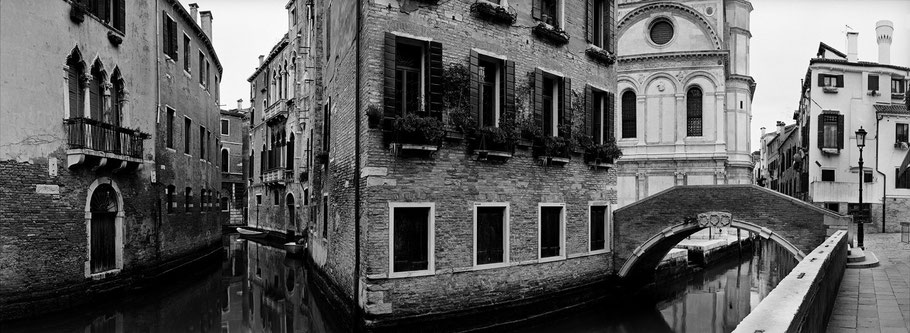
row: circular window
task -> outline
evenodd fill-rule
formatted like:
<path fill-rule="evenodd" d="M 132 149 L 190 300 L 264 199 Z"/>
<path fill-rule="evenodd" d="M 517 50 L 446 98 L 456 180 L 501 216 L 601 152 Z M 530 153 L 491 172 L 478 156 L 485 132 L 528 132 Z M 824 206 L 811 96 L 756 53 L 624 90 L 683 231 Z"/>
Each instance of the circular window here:
<path fill-rule="evenodd" d="M 672 24 L 666 20 L 659 20 L 651 25 L 650 33 L 650 37 L 653 42 L 659 45 L 663 45 L 668 43 L 672 38 L 674 33 Z"/>

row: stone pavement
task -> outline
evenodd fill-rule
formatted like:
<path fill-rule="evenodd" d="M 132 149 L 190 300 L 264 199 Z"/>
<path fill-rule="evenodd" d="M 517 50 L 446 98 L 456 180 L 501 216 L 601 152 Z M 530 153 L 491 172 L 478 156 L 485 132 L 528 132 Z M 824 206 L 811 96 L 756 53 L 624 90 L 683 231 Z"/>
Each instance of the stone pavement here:
<path fill-rule="evenodd" d="M 866 251 L 873 251 L 880 259 L 880 266 L 872 268 L 858 269 L 847 269 L 840 286 L 832 315 L 828 323 L 828 332 L 910 332 L 910 244 L 900 242 L 900 233 L 866 234 L 864 240 Z"/>

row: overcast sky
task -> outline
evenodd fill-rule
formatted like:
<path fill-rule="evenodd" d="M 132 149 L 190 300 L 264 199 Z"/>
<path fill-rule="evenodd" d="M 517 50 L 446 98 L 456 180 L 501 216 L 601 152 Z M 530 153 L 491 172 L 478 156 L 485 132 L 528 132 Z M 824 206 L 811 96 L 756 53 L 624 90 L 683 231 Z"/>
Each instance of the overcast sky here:
<path fill-rule="evenodd" d="M 753 102 L 752 137 L 753 150 L 757 150 L 761 126 L 773 130 L 778 119 L 792 124 L 792 113 L 798 106 L 801 80 L 805 75 L 809 59 L 815 56 L 820 41 L 846 53 L 846 25 L 859 33 L 859 60 L 878 62 L 878 48 L 875 37 L 875 22 L 884 19 L 894 22 L 894 41 L 891 51 L 892 64 L 910 66 L 910 0 L 752 0 L 754 10 L 751 17 L 751 73 L 758 85 Z M 214 45 L 224 68 L 221 90 L 221 100 L 224 108 L 235 108 L 237 99 L 244 98 L 244 106 L 248 105 L 249 85 L 246 80 L 258 64 L 258 55 L 267 53 L 287 31 L 286 0 L 199 0 L 200 10 L 211 10 L 213 14 Z M 186 6 L 190 0 L 184 0 Z"/>

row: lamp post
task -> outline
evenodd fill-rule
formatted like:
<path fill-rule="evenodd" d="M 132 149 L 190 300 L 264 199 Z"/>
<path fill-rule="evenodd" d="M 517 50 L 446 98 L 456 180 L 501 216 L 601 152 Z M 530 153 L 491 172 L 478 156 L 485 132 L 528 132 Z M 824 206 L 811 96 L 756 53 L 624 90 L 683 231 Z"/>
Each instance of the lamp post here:
<path fill-rule="evenodd" d="M 857 214 L 855 215 L 860 217 L 857 222 L 858 242 L 858 247 L 864 250 L 863 238 L 864 240 L 864 234 L 863 225 L 865 218 L 865 211 L 863 208 L 863 184 L 864 180 L 863 163 L 862 152 L 865 145 L 865 138 L 867 133 L 861 126 L 860 129 L 855 132 L 856 136 L 856 143 L 859 150 L 859 158 L 858 162 L 859 168 L 859 196 Z"/>

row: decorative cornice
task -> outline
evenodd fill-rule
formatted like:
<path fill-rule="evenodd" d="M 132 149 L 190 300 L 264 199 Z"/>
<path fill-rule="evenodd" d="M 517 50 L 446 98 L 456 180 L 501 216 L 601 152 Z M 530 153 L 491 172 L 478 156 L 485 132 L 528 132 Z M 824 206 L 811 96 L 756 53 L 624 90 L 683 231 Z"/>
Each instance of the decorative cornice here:
<path fill-rule="evenodd" d="M 196 35 L 209 52 L 210 58 L 214 63 L 218 70 L 219 74 L 223 74 L 223 69 L 214 47 L 209 37 L 204 32 L 194 19 L 184 8 L 178 0 L 166 0 L 173 8 L 176 13 L 181 16 L 187 25 L 194 31 Z"/>
<path fill-rule="evenodd" d="M 622 56 L 617 58 L 618 63 L 628 63 L 640 61 L 646 61 L 659 59 L 678 58 L 687 58 L 710 57 L 722 57 L 725 61 L 728 56 L 728 51 L 685 51 L 683 52 L 661 53 L 656 53 Z"/>
<path fill-rule="evenodd" d="M 729 28 L 731 32 L 741 33 L 746 35 L 750 38 L 752 38 L 753 37 L 750 31 L 746 29 L 738 27 L 731 27 Z"/>
<path fill-rule="evenodd" d="M 667 2 L 657 2 L 659 3 L 646 4 L 631 11 L 620 20 L 617 25 L 617 35 L 622 35 L 632 22 L 637 22 L 639 17 L 648 12 L 655 11 L 666 11 L 668 10 L 678 12 L 684 15 L 692 17 L 700 21 L 702 28 L 706 30 L 710 35 L 715 46 L 718 50 L 722 49 L 722 44 L 717 33 L 708 20 L 699 12 L 691 7 L 675 3 Z"/>

